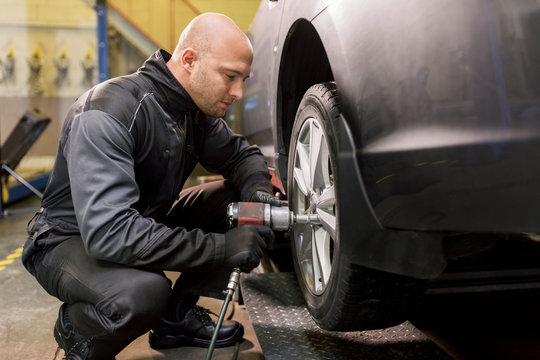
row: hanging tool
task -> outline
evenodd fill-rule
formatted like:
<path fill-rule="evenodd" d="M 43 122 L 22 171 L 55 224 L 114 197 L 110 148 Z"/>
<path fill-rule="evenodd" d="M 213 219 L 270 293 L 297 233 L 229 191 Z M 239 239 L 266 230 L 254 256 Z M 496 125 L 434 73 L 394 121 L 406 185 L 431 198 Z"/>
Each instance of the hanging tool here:
<path fill-rule="evenodd" d="M 264 225 L 269 227 L 275 231 L 289 231 L 295 223 L 310 224 L 320 224 L 320 217 L 316 214 L 296 215 L 285 206 L 279 207 L 264 203 L 248 202 L 237 202 L 229 204 L 227 211 L 227 221 L 229 228 L 250 224 L 257 225 Z M 218 335 L 230 301 L 238 285 L 241 270 L 238 268 L 234 268 L 230 276 L 228 285 L 225 291 L 226 297 L 219 316 L 209 348 L 207 353 L 206 360 L 210 360 L 213 352 Z"/>

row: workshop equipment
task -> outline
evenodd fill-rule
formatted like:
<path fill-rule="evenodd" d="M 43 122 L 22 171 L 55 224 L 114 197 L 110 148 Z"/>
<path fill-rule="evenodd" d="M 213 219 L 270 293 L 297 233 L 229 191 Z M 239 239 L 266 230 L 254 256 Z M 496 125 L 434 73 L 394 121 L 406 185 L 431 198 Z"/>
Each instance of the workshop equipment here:
<path fill-rule="evenodd" d="M 43 194 L 14 170 L 15 169 L 52 120 L 37 108 L 31 108 L 25 112 L 7 138 L 4 144 L 0 146 L 0 185 L 1 189 L 0 198 L 0 218 L 13 214 L 25 212 L 35 212 L 38 208 L 29 208 L 10 210 L 6 209 L 8 201 L 8 186 L 7 181 L 9 176 L 12 176 L 28 189 L 41 199 Z"/>
<path fill-rule="evenodd" d="M 312 224 L 320 224 L 320 219 L 318 215 L 314 214 L 296 215 L 285 206 L 279 207 L 264 203 L 248 202 L 237 202 L 229 204 L 227 211 L 227 221 L 229 228 L 250 224 L 255 225 L 264 225 L 269 227 L 275 231 L 288 231 L 295 223 Z M 230 301 L 238 285 L 241 270 L 238 268 L 234 268 L 230 276 L 226 291 L 226 297 L 219 316 L 207 353 L 206 360 L 210 360 L 214 349 L 218 334 L 225 316 Z"/>

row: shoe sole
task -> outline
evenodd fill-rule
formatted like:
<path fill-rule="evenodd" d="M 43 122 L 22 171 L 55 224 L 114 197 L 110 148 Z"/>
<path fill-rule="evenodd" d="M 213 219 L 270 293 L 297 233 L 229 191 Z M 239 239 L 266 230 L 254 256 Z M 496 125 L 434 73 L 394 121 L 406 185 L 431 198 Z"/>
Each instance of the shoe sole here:
<path fill-rule="evenodd" d="M 183 346 L 191 346 L 209 348 L 211 340 L 199 338 L 194 338 L 181 335 L 176 336 L 166 335 L 158 337 L 155 333 L 151 332 L 149 338 L 149 342 L 152 349 L 164 349 L 175 348 Z M 242 340 L 244 333 L 243 327 L 239 327 L 230 337 L 216 340 L 215 347 L 217 348 L 230 346 Z"/>

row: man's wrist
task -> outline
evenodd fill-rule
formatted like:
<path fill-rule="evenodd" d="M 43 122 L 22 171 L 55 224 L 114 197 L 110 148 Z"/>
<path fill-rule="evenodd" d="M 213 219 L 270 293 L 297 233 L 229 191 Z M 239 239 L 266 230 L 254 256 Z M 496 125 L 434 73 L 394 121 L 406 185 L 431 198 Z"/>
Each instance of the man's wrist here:
<path fill-rule="evenodd" d="M 259 191 L 263 191 L 267 193 L 272 194 L 273 187 L 270 181 L 270 175 L 265 172 L 258 172 L 253 174 L 248 178 L 243 187 L 240 196 L 240 201 L 249 201 L 255 192 Z"/>
<path fill-rule="evenodd" d="M 267 203 L 273 206 L 281 206 L 282 204 L 280 200 L 271 194 L 265 191 L 259 190 L 254 192 L 250 198 L 250 201 L 254 202 L 258 202 Z"/>

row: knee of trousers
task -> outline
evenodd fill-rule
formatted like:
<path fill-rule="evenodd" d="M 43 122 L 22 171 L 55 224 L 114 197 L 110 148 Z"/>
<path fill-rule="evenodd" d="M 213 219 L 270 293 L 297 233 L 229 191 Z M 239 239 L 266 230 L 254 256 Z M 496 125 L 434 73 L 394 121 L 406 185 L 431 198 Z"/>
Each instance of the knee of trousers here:
<path fill-rule="evenodd" d="M 113 333 L 121 328 L 128 329 L 135 331 L 144 331 L 148 330 L 154 326 L 165 311 L 171 289 L 169 280 L 165 276 L 149 272 L 134 279 L 124 279 L 125 283 L 121 286 L 122 290 L 116 299 L 100 309 L 102 314 L 108 317 L 112 321 L 110 328 Z"/>

